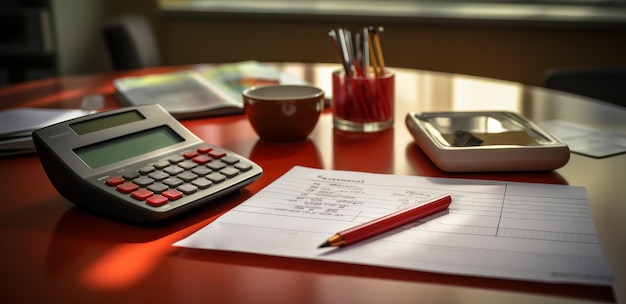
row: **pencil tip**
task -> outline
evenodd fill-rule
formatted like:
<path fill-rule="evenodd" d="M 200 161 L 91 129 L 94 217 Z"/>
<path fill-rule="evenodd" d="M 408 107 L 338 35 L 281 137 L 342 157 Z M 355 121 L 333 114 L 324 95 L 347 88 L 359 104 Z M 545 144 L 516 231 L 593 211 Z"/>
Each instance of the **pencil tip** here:
<path fill-rule="evenodd" d="M 318 249 L 327 247 L 331 246 L 330 242 L 326 241 L 326 242 L 322 244 L 319 246 L 318 245 Z"/>

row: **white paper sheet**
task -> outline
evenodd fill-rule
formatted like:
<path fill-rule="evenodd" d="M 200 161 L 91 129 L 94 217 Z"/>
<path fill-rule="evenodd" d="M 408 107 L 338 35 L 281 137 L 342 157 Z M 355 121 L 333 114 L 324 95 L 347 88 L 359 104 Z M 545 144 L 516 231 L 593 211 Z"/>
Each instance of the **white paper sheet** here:
<path fill-rule="evenodd" d="M 585 188 L 557 185 L 387 175 L 295 167 L 287 173 L 246 201 L 187 238 L 177 242 L 174 246 L 233 251 L 331 261 L 464 275 L 555 282 L 610 285 L 614 280 L 601 250 L 589 209 Z M 317 249 L 319 245 L 335 233 L 358 224 L 390 213 L 396 210 L 445 193 L 452 194 L 452 203 L 449 209 L 381 235 L 346 247 Z"/>
<path fill-rule="evenodd" d="M 626 134 L 604 131 L 592 128 L 582 125 L 566 121 L 558 120 L 544 121 L 539 124 L 543 129 L 558 137 L 567 144 L 572 152 L 594 157 L 599 158 L 620 154 L 626 152 Z"/>

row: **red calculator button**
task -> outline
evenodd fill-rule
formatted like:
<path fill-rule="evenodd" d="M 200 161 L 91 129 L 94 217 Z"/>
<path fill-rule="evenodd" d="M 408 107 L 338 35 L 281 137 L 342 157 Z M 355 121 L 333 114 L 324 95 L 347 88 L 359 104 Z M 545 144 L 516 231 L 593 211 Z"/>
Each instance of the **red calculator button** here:
<path fill-rule="evenodd" d="M 170 189 L 163 192 L 162 191 L 162 195 L 166 197 L 171 200 L 175 200 L 181 198 L 183 195 L 183 193 L 177 190 L 173 189 Z"/>
<path fill-rule="evenodd" d="M 218 150 L 212 150 L 207 154 L 211 157 L 216 158 L 221 158 L 225 156 L 226 154 L 225 152 Z"/>
<path fill-rule="evenodd" d="M 126 182 L 119 185 L 118 185 L 116 189 L 120 192 L 125 193 L 130 193 L 139 189 L 139 186 L 131 182 Z"/>
<path fill-rule="evenodd" d="M 205 164 L 212 160 L 212 158 L 207 155 L 202 154 L 197 156 L 192 159 L 193 161 L 194 162 L 200 164 Z"/>
<path fill-rule="evenodd" d="M 121 184 L 125 181 L 123 177 L 119 176 L 114 176 L 107 179 L 106 178 L 105 184 L 109 186 L 116 186 Z"/>
<path fill-rule="evenodd" d="M 202 154 L 206 154 L 210 151 L 211 151 L 212 148 L 207 146 L 201 146 L 197 148 L 198 153 Z"/>
<path fill-rule="evenodd" d="M 196 157 L 198 154 L 198 152 L 194 151 L 187 151 L 183 153 L 183 157 L 187 159 L 190 159 Z"/>
<path fill-rule="evenodd" d="M 151 206 L 156 207 L 157 207 L 161 206 L 165 204 L 169 201 L 167 197 L 160 195 L 155 195 L 148 198 L 147 197 L 146 203 Z"/>
<path fill-rule="evenodd" d="M 132 197 L 138 200 L 145 200 L 153 195 L 153 192 L 150 191 L 146 189 L 140 189 L 131 193 L 131 197 Z"/>

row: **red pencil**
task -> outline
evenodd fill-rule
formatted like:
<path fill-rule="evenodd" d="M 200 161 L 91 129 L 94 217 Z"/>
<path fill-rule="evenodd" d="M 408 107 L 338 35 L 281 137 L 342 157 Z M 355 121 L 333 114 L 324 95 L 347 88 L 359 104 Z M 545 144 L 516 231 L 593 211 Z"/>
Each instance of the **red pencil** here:
<path fill-rule="evenodd" d="M 418 204 L 414 206 L 400 210 L 385 216 L 359 225 L 336 234 L 328 239 L 325 243 L 322 244 L 317 248 L 345 246 L 387 231 L 409 223 L 416 220 L 443 210 L 447 209 L 452 200 L 450 194 L 446 194 L 432 199 L 424 203 Z"/>

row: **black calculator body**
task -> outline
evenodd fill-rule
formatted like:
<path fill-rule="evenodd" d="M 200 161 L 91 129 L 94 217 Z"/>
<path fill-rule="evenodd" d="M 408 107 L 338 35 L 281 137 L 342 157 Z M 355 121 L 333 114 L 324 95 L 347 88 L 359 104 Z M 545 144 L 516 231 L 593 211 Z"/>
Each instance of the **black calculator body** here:
<path fill-rule="evenodd" d="M 167 219 L 247 186 L 262 175 L 262 169 L 249 159 L 220 147 L 202 141 L 182 125 L 159 105 L 128 107 L 81 117 L 33 131 L 33 141 L 46 174 L 57 191 L 72 203 L 121 220 L 141 224 L 151 224 Z"/>

